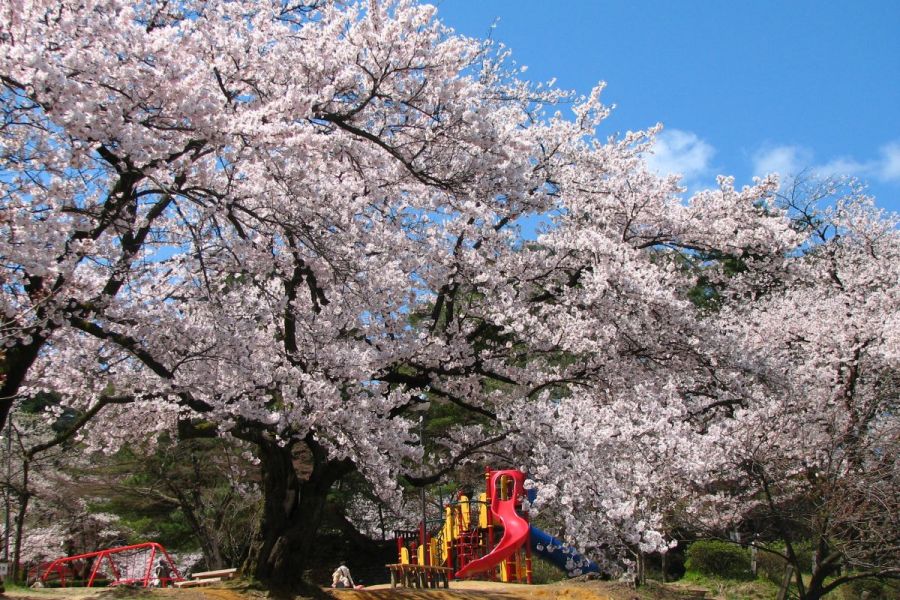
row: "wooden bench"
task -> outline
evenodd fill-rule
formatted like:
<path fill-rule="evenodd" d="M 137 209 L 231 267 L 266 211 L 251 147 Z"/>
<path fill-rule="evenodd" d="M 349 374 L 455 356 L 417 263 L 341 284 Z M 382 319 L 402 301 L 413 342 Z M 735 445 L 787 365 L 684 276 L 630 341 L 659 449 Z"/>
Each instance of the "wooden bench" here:
<path fill-rule="evenodd" d="M 200 587 L 223 581 L 221 577 L 210 577 L 198 579 L 177 581 L 173 585 L 178 588 L 183 588 Z"/>
<path fill-rule="evenodd" d="M 204 572 L 193 573 L 191 578 L 198 579 L 202 579 L 219 578 L 220 580 L 225 579 L 230 579 L 234 577 L 237 571 L 236 567 L 235 568 L 222 569 Z"/>
<path fill-rule="evenodd" d="M 179 588 L 187 588 L 205 586 L 220 582 L 224 580 L 233 578 L 236 574 L 237 568 L 229 568 L 210 571 L 193 573 L 190 580 L 178 581 L 173 584 Z"/>
<path fill-rule="evenodd" d="M 390 570 L 391 580 L 391 587 L 395 588 L 398 584 L 404 587 L 426 588 L 428 587 L 435 588 L 442 584 L 444 588 L 449 588 L 449 578 L 453 570 L 449 567 L 411 564 L 389 564 L 385 566 Z"/>

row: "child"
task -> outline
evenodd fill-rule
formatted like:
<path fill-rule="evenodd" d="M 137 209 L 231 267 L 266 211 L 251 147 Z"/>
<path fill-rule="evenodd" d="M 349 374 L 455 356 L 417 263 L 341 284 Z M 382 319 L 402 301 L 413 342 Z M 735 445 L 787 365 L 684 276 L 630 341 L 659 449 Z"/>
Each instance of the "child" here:
<path fill-rule="evenodd" d="M 351 589 L 355 587 L 349 568 L 345 565 L 345 561 L 341 561 L 339 567 L 333 572 L 332 579 L 332 588 L 346 588 Z"/>

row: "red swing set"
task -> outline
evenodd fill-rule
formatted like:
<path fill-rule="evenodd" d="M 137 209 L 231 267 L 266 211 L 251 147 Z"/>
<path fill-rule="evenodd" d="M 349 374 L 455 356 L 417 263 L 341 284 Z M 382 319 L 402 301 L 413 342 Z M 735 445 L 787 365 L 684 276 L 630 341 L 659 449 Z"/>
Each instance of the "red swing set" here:
<path fill-rule="evenodd" d="M 41 569 L 40 581 L 46 585 L 93 587 L 103 582 L 110 586 L 128 585 L 138 587 L 149 587 L 153 585 L 165 587 L 183 579 L 163 546 L 154 542 L 118 547 L 56 559 Z"/>

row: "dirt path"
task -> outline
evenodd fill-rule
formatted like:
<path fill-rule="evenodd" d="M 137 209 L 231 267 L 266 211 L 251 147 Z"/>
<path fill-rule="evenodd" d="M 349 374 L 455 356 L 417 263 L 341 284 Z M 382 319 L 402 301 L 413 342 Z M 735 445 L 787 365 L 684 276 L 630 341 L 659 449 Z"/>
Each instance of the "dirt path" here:
<path fill-rule="evenodd" d="M 388 586 L 376 586 L 362 590 L 329 590 L 336 600 L 380 600 L 395 599 L 418 600 L 551 600 L 555 599 L 578 600 L 616 600 L 613 596 L 603 593 L 594 586 L 563 584 L 540 586 L 491 582 L 464 581 L 451 583 L 451 589 L 428 589 L 424 590 L 392 589 Z"/>
<path fill-rule="evenodd" d="M 0 595 L 0 599 L 7 598 L 11 600 L 256 600 L 264 594 L 249 594 L 226 588 L 184 589 L 135 589 L 121 588 L 117 589 L 101 588 L 66 588 L 64 589 L 17 589 L 7 590 L 6 595 Z"/>
<path fill-rule="evenodd" d="M 672 600 L 689 597 L 673 586 L 648 586 L 636 591 L 621 583 L 595 581 L 583 582 L 564 582 L 547 585 L 529 585 L 471 581 L 453 581 L 450 589 L 391 589 L 389 585 L 379 585 L 360 590 L 322 590 L 336 600 Z M 270 598 L 265 592 L 223 586 L 191 589 L 93 589 L 79 588 L 57 589 L 18 589 L 8 590 L 5 596 L 0 597 L 18 600 L 262 600 Z"/>
<path fill-rule="evenodd" d="M 453 581 L 450 589 L 429 589 L 425 590 L 391 589 L 389 585 L 372 586 L 363 590 L 326 590 L 337 600 L 386 600 L 391 599 L 418 600 L 684 600 L 700 598 L 695 588 L 674 584 L 651 583 L 636 590 L 623 583 L 604 581 L 570 581 L 545 585 L 530 585 L 475 581 Z"/>

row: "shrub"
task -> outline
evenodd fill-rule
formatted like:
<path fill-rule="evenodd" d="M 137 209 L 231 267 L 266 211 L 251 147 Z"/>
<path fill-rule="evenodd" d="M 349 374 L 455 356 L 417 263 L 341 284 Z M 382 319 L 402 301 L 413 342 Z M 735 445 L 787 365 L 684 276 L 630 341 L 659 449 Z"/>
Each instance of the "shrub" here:
<path fill-rule="evenodd" d="M 669 581 L 675 581 L 683 576 L 685 572 L 685 554 L 683 546 L 680 545 L 676 548 L 668 551 L 666 555 L 666 579 Z M 663 581 L 662 566 L 663 563 L 662 554 L 656 553 L 645 554 L 645 572 L 648 579 L 652 579 L 658 581 Z"/>
<path fill-rule="evenodd" d="M 757 557 L 757 572 L 759 576 L 767 579 L 778 585 L 781 583 L 787 564 L 786 558 L 759 549 Z M 812 544 L 807 541 L 793 543 L 793 548 L 802 573 L 810 573 L 812 569 L 813 553 Z M 786 553 L 785 545 L 782 541 L 765 545 L 782 554 Z"/>
<path fill-rule="evenodd" d="M 782 557 L 772 553 L 761 550 L 759 550 L 757 556 L 757 576 L 768 580 L 776 585 L 780 585 L 788 562 Z"/>
<path fill-rule="evenodd" d="M 566 573 L 553 564 L 535 555 L 532 559 L 532 581 L 536 584 L 546 584 L 566 580 Z"/>
<path fill-rule="evenodd" d="M 843 595 L 844 598 L 861 598 L 864 591 L 869 593 L 868 600 L 892 600 L 900 597 L 900 582 L 892 580 L 878 579 L 861 579 L 852 581 L 844 586 Z"/>
<path fill-rule="evenodd" d="M 794 542 L 793 547 L 801 572 L 808 573 L 812 572 L 813 559 L 814 553 L 812 543 L 808 541 L 801 542 Z"/>
<path fill-rule="evenodd" d="M 750 556 L 748 550 L 734 544 L 726 542 L 709 540 L 701 540 L 691 544 L 687 551 L 687 560 L 685 564 L 688 571 L 694 571 L 704 575 L 732 579 L 739 579 L 748 580 L 753 578 L 750 568 Z"/>

